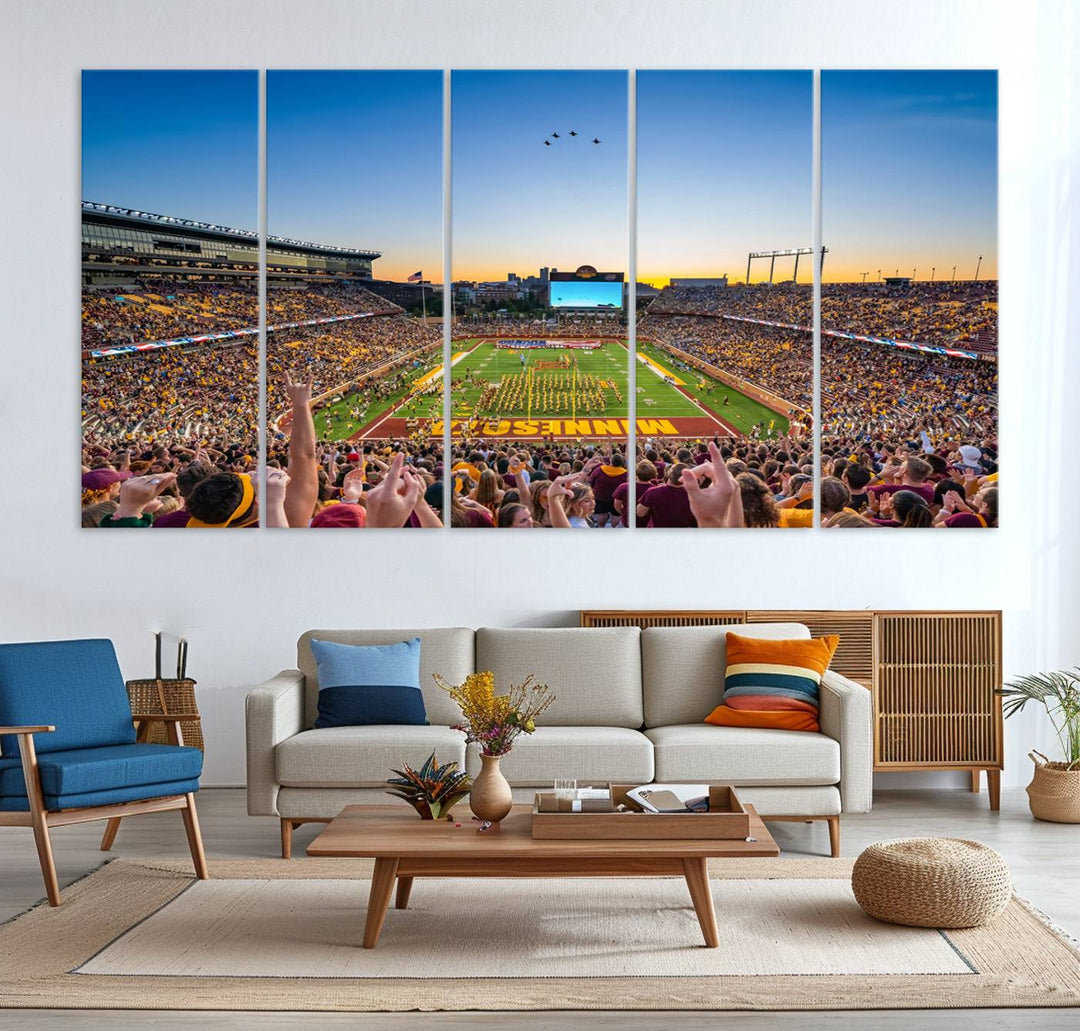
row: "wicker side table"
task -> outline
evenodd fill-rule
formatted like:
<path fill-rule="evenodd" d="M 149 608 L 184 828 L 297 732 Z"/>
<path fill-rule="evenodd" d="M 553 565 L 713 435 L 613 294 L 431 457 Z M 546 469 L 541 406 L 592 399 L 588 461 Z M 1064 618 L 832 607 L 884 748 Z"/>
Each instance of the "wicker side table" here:
<path fill-rule="evenodd" d="M 1003 857 L 994 850 L 978 842 L 947 838 L 911 838 L 879 842 L 865 849 L 856 860 L 852 873 L 852 889 L 859 904 L 868 915 L 883 921 L 902 925 L 939 928 L 961 928 L 979 926 L 990 922 L 1004 910 L 1013 895 L 1011 876 Z"/>

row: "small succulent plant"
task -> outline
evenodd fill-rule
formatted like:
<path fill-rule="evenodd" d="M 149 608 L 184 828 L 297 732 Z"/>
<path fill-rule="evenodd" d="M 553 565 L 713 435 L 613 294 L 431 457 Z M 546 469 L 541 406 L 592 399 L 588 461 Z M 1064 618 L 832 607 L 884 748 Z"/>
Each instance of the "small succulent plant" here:
<path fill-rule="evenodd" d="M 405 800 L 416 809 L 422 819 L 433 819 L 448 818 L 453 807 L 469 794 L 472 785 L 469 777 L 464 771 L 458 772 L 456 761 L 440 765 L 434 751 L 418 771 L 403 762 L 403 770 L 393 770 L 398 776 L 386 782 L 393 787 L 387 793 Z"/>

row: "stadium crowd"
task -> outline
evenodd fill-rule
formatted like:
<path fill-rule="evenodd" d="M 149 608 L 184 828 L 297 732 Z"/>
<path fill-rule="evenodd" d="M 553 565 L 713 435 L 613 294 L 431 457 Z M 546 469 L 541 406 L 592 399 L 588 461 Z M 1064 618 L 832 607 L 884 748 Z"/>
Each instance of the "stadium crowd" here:
<path fill-rule="evenodd" d="M 166 349 L 115 358 L 83 361 L 83 396 L 82 493 L 84 526 L 184 526 L 198 512 L 198 525 L 254 525 L 258 517 L 251 496 L 242 511 L 234 511 L 247 494 L 239 478 L 254 472 L 258 451 L 258 369 L 256 344 L 249 343 Z M 187 499 L 198 483 L 220 476 L 196 495 L 192 509 Z"/>
<path fill-rule="evenodd" d="M 273 420 L 288 408 L 288 400 L 281 388 L 286 370 L 312 378 L 316 397 L 346 383 L 368 391 L 370 401 L 399 389 L 396 378 L 399 372 L 415 363 L 418 355 L 442 350 L 442 330 L 437 326 L 425 326 L 421 321 L 400 315 L 386 315 L 327 325 L 272 331 L 267 338 L 268 409 Z M 365 378 L 376 370 L 381 370 L 378 383 L 371 383 Z"/>
<path fill-rule="evenodd" d="M 215 282 L 170 277 L 159 280 L 138 280 L 124 287 L 85 288 L 82 297 L 82 348 L 87 349 L 128 345 L 209 333 L 233 331 L 258 325 L 259 320 L 257 283 L 255 279 Z"/>
<path fill-rule="evenodd" d="M 978 281 L 920 281 L 905 285 L 890 286 L 879 282 L 822 284 L 822 329 L 996 354 L 997 281 Z M 699 287 L 665 287 L 647 308 L 647 315 L 724 315 L 810 327 L 812 319 L 812 298 L 810 286 L 786 283 Z"/>

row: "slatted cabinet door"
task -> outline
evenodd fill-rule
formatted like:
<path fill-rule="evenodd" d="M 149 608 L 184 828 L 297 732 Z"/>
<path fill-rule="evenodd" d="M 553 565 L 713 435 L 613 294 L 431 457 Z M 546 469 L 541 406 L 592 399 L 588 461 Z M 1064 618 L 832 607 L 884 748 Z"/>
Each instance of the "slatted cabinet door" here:
<path fill-rule="evenodd" d="M 875 689 L 875 769 L 947 768 L 1000 770 L 1003 764 L 1001 697 L 995 693 L 1001 686 L 1001 612 L 879 612 L 875 619 L 877 662 Z"/>

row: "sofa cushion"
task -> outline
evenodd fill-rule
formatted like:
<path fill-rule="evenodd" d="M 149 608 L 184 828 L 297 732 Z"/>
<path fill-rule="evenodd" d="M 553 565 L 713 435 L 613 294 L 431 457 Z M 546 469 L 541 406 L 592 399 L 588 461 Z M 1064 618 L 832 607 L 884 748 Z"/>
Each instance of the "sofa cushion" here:
<path fill-rule="evenodd" d="M 85 808 L 167 797 L 197 792 L 200 786 L 197 778 L 183 780 L 121 787 L 100 791 L 60 796 L 44 794 L 43 799 L 45 808 L 50 811 Z M 24 795 L 0 795 L 0 811 L 29 811 L 29 799 Z"/>
<path fill-rule="evenodd" d="M 441 763 L 456 761 L 461 769 L 465 769 L 465 734 L 445 726 L 372 725 L 307 730 L 287 739 L 276 746 L 275 757 L 278 783 L 298 787 L 382 787 L 404 760 L 417 769 L 434 750 Z"/>
<path fill-rule="evenodd" d="M 104 638 L 0 645 L 0 726 L 54 725 L 56 731 L 34 735 L 35 750 L 39 753 L 134 742 L 135 736 L 128 697 L 112 643 Z M 4 756 L 19 757 L 18 744 L 14 734 L 0 738 L 0 750 Z"/>
<path fill-rule="evenodd" d="M 406 725 L 426 725 L 428 721 L 419 685 L 420 639 L 415 637 L 410 640 L 384 646 L 358 646 L 312 639 L 310 645 L 317 664 L 319 687 L 317 728 L 381 724 Z"/>
<path fill-rule="evenodd" d="M 519 683 L 532 672 L 538 681 L 548 684 L 556 699 L 537 721 L 544 726 L 641 728 L 643 720 L 641 680 L 640 630 L 636 627 L 611 628 L 550 628 L 478 629 L 476 639 L 476 669 L 495 673 L 497 693 L 505 693 L 510 683 Z"/>
<path fill-rule="evenodd" d="M 645 727 L 655 727 L 701 722 L 721 702 L 726 668 L 725 636 L 731 631 L 743 637 L 779 639 L 810 638 L 807 626 L 795 623 L 762 623 L 719 626 L 645 628 L 641 641 L 644 718 Z"/>
<path fill-rule="evenodd" d="M 820 683 L 839 641 L 838 635 L 788 640 L 767 640 L 744 637 L 730 632 L 726 639 L 726 674 L 722 702 L 705 719 L 706 723 L 723 726 L 779 729 L 804 732 L 819 732 L 819 695 Z"/>
<path fill-rule="evenodd" d="M 618 727 L 561 727 L 541 726 L 531 735 L 519 735 L 509 753 L 503 756 L 499 766 L 512 787 L 552 787 L 555 779 L 575 779 L 581 783 L 623 782 L 636 784 L 649 783 L 653 778 L 653 747 L 645 735 L 636 730 Z M 478 746 L 469 745 L 466 769 L 474 777 L 480 773 L 481 763 Z"/>
<path fill-rule="evenodd" d="M 136 786 L 197 779 L 202 772 L 203 754 L 198 748 L 142 743 L 107 746 L 46 753 L 37 758 L 43 794 L 47 796 L 69 796 Z M 0 760 L 0 796 L 26 795 L 25 781 L 20 761 L 15 759 Z"/>
<path fill-rule="evenodd" d="M 311 639 L 354 645 L 392 645 L 416 637 L 421 640 L 419 680 L 428 720 L 432 723 L 448 726 L 458 721 L 460 714 L 455 704 L 445 692 L 435 686 L 432 675 L 439 672 L 449 683 L 462 683 L 468 673 L 474 672 L 474 630 L 467 628 L 355 630 L 314 630 L 304 633 L 298 640 L 298 667 L 305 677 L 305 727 L 313 727 L 318 714 L 318 700 L 319 686 L 317 665 L 311 650 Z"/>
<path fill-rule="evenodd" d="M 838 742 L 824 734 L 808 732 L 794 733 L 782 730 L 724 727 L 695 723 L 684 725 L 650 728 L 644 732 L 655 746 L 655 779 L 659 782 L 720 782 L 738 785 L 830 785 L 840 781 L 840 750 Z"/>

